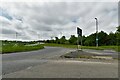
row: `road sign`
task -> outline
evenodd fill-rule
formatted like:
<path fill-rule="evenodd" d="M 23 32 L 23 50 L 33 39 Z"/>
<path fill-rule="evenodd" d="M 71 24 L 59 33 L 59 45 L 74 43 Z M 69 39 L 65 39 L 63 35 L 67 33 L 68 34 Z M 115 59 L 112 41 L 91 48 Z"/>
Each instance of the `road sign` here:
<path fill-rule="evenodd" d="M 81 30 L 78 26 L 77 29 L 77 34 L 80 36 L 82 36 L 82 28 Z"/>
<path fill-rule="evenodd" d="M 78 39 L 77 43 L 78 41 L 78 51 L 79 49 L 79 37 L 81 37 L 81 41 L 80 50 L 82 50 L 82 28 L 81 30 L 78 26 L 77 28 Z"/>

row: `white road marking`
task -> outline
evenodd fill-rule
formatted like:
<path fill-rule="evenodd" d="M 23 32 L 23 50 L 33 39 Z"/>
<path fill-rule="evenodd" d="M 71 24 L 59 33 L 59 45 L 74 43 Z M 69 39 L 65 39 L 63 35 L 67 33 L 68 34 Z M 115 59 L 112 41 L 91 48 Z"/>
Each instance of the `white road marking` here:
<path fill-rule="evenodd" d="M 92 58 L 96 58 L 107 59 L 114 59 L 112 57 L 106 56 L 92 56 Z"/>
<path fill-rule="evenodd" d="M 33 67 L 31 66 L 26 69 L 31 69 Z"/>
<path fill-rule="evenodd" d="M 78 61 L 66 60 L 59 60 L 57 61 L 55 60 L 50 62 L 56 62 L 60 63 L 58 62 L 63 63 L 84 63 L 89 64 L 87 63 L 94 64 L 115 64 L 113 63 L 101 62 L 95 62 L 91 61 L 93 62 L 89 61 Z"/>

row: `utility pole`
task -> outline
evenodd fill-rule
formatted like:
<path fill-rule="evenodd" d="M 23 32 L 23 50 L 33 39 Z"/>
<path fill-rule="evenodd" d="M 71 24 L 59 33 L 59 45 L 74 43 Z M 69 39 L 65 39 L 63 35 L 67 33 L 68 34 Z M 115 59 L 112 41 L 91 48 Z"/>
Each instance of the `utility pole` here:
<path fill-rule="evenodd" d="M 98 47 L 98 20 L 99 19 L 95 18 L 96 22 L 96 47 Z"/>
<path fill-rule="evenodd" d="M 17 41 L 18 33 L 16 31 L 16 43 Z"/>
<path fill-rule="evenodd" d="M 18 33 L 16 31 L 15 35 L 16 39 L 16 42 L 14 46 L 17 46 L 17 41 Z"/>

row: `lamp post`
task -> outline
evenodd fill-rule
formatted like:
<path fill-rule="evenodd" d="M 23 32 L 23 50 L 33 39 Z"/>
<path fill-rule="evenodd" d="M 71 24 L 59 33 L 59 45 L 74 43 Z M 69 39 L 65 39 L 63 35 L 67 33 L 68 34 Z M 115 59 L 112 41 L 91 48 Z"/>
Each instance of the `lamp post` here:
<path fill-rule="evenodd" d="M 98 47 L 98 20 L 99 19 L 95 18 L 96 22 L 96 47 Z"/>

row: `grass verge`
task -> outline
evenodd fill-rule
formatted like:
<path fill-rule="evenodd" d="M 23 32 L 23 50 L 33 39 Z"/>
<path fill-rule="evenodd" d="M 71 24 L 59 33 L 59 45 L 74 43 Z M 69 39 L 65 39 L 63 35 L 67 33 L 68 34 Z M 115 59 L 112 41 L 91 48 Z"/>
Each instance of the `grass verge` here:
<path fill-rule="evenodd" d="M 83 49 L 89 49 L 102 50 L 113 50 L 119 52 L 120 52 L 120 48 L 119 50 L 120 46 L 101 46 L 97 47 L 93 46 L 82 46 Z M 77 45 L 73 45 L 59 44 L 50 43 L 46 43 L 42 45 L 47 46 L 59 47 L 70 48 L 77 48 Z"/>
<path fill-rule="evenodd" d="M 45 47 L 41 45 L 29 46 L 27 46 L 19 44 L 15 44 L 17 45 L 2 45 L 2 52 L 1 50 L 2 54 L 8 53 L 19 52 L 21 52 L 30 51 L 42 49 Z"/>

